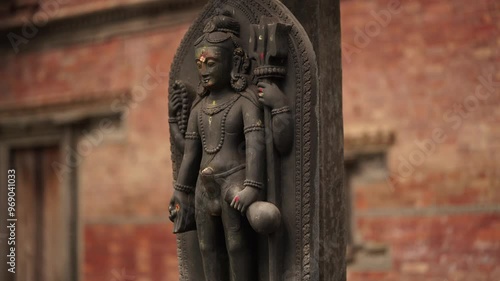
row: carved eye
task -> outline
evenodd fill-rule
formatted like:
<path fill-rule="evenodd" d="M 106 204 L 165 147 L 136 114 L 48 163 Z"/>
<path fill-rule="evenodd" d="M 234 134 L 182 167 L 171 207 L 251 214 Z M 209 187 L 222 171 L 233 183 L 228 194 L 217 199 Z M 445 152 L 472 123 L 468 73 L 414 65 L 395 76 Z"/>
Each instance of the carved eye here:
<path fill-rule="evenodd" d="M 207 66 L 210 67 L 216 66 L 215 65 L 215 61 L 211 60 L 207 61 Z"/>
<path fill-rule="evenodd" d="M 202 63 L 200 61 L 196 61 L 197 67 L 199 69 L 203 68 L 202 67 Z"/>

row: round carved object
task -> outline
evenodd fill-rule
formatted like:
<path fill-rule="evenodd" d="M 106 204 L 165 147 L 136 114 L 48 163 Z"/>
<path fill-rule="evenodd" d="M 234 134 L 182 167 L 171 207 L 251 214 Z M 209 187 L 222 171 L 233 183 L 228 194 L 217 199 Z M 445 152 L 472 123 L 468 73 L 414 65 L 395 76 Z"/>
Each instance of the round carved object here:
<path fill-rule="evenodd" d="M 250 205 L 246 213 L 247 218 L 250 224 L 255 231 L 260 234 L 269 234 L 275 232 L 279 227 L 281 223 L 281 213 L 275 205 L 271 203 L 262 201 L 258 201 Z"/>

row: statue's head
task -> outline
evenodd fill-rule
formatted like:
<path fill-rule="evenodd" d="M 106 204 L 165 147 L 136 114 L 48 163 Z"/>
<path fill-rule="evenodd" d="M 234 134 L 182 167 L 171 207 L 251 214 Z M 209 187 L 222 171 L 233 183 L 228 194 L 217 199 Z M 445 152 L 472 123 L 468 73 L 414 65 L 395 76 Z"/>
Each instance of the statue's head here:
<path fill-rule="evenodd" d="M 202 86 L 208 90 L 218 90 L 225 89 L 230 87 L 236 91 L 243 91 L 247 85 L 246 74 L 249 68 L 250 63 L 248 57 L 242 49 L 239 36 L 240 28 L 240 24 L 233 18 L 229 12 L 222 12 L 218 11 L 216 15 L 209 19 L 203 31 L 203 35 L 195 42 L 195 58 Z"/>

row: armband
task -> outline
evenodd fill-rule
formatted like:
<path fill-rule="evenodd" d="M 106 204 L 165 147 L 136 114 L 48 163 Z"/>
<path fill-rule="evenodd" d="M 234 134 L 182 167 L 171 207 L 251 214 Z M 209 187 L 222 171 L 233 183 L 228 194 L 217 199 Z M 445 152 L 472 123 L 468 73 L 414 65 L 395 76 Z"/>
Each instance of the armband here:
<path fill-rule="evenodd" d="M 245 180 L 243 184 L 246 187 L 247 186 L 261 190 L 262 188 L 263 190 L 263 183 L 262 183 L 255 181 L 249 180 Z"/>
<path fill-rule="evenodd" d="M 255 124 L 257 125 L 251 125 L 247 127 L 244 128 L 244 133 L 246 134 L 250 132 L 257 131 L 259 131 L 264 130 L 264 126 L 263 125 L 259 125 Z"/>
<path fill-rule="evenodd" d="M 284 113 L 290 112 L 290 108 L 287 106 L 285 106 L 280 108 L 274 109 L 271 110 L 271 115 L 273 116 Z"/>
<path fill-rule="evenodd" d="M 180 184 L 175 182 L 174 187 L 175 190 L 183 192 L 187 194 L 193 193 L 195 189 L 196 188 L 191 186 L 185 185 Z"/>

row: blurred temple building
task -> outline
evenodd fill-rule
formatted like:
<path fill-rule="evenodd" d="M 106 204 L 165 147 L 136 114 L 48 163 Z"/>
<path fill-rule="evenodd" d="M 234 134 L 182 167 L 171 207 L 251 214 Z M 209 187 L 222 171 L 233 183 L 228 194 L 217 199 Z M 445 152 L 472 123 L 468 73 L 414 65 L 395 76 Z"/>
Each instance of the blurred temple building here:
<path fill-rule="evenodd" d="M 172 188 L 167 106 L 169 66 L 183 35 L 206 1 L 187 0 L 8 0 L 0 3 L 0 179 L 5 184 L 7 168 L 15 168 L 17 177 L 17 276 L 6 274 L 6 256 L 0 255 L 0 279 L 12 281 L 178 281 L 176 246 L 167 208 Z M 346 184 L 348 215 L 347 238 L 348 281 L 498 281 L 500 275 L 500 1 L 494 0 L 341 0 Z M 6 222 L 6 189 L 1 188 L 0 220 Z M 7 233 L 0 229 L 1 253 L 5 252 Z M 329 241 L 320 241 L 326 249 L 325 254 L 336 249 Z"/>

